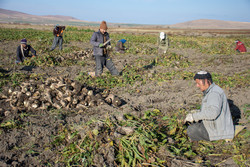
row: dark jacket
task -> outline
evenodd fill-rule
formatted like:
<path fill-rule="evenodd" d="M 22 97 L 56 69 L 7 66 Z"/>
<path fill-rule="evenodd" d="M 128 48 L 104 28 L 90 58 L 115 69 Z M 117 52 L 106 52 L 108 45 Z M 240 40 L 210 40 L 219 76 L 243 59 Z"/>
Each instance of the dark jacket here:
<path fill-rule="evenodd" d="M 63 31 L 65 28 L 65 26 L 56 26 L 53 30 L 53 35 L 58 37 L 58 36 L 62 37 L 63 33 Z"/>
<path fill-rule="evenodd" d="M 19 45 L 17 49 L 17 61 L 22 62 L 23 62 L 25 58 L 24 57 L 31 57 L 33 54 L 35 56 L 36 56 L 36 52 L 30 45 L 26 45 L 26 47 L 27 48 L 23 49 L 24 58 L 22 54 L 21 47 L 21 45 Z M 30 55 L 29 54 L 30 50 L 32 54 L 32 55 Z"/>
<path fill-rule="evenodd" d="M 104 54 L 103 52 L 105 48 L 101 48 L 98 46 L 102 43 L 104 43 L 104 37 L 105 35 L 107 41 L 110 38 L 108 33 L 106 31 L 105 34 L 102 34 L 100 31 L 100 29 L 98 32 L 94 32 L 91 38 L 90 42 L 93 46 L 93 54 L 95 55 L 99 55 L 103 56 Z M 110 45 L 110 41 L 109 43 L 105 46 Z"/>

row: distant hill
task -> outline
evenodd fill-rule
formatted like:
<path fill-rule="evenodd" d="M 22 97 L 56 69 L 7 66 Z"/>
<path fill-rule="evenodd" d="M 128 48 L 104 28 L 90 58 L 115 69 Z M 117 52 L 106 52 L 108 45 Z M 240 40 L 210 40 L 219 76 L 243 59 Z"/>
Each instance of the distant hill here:
<path fill-rule="evenodd" d="M 46 24 L 53 25 L 58 24 L 80 26 L 99 26 L 100 22 L 92 22 L 81 20 L 75 18 L 70 16 L 54 15 L 48 15 L 42 16 L 32 15 L 16 11 L 9 10 L 3 9 L 0 8 L 0 23 L 14 23 L 41 24 Z M 201 19 L 199 20 L 189 21 L 187 22 L 170 25 L 151 25 L 137 24 L 115 23 L 109 23 L 109 26 L 114 27 L 128 27 L 149 28 L 169 28 L 190 29 L 250 29 L 250 22 L 241 22 L 229 21 L 215 20 L 205 19 Z"/>
<path fill-rule="evenodd" d="M 4 9 L 0 8 L 0 23 L 9 23 L 36 24 L 47 24 L 52 25 L 59 24 L 64 25 L 83 26 L 99 26 L 100 24 L 100 22 L 93 22 L 81 20 L 75 18 L 70 16 L 54 15 L 50 15 L 40 16 L 28 14 L 21 12 L 9 10 Z M 118 27 L 120 26 L 127 27 L 144 26 L 142 25 L 137 24 L 119 23 L 109 23 L 109 26 Z"/>
<path fill-rule="evenodd" d="M 199 19 L 201 20 L 197 20 L 180 23 L 171 25 L 168 27 L 172 28 L 195 29 L 250 29 L 250 22 L 245 22 L 227 21 L 218 20 L 206 19 Z"/>
<path fill-rule="evenodd" d="M 89 22 L 81 20 L 75 18 L 70 16 L 54 15 L 50 15 L 42 16 L 32 15 L 20 12 L 10 10 L 2 9 L 0 7 L 0 22 L 5 23 L 19 23 L 38 24 L 57 24 L 72 25 L 87 26 L 85 25 L 95 26 L 100 24 L 101 23 L 93 22 Z"/>

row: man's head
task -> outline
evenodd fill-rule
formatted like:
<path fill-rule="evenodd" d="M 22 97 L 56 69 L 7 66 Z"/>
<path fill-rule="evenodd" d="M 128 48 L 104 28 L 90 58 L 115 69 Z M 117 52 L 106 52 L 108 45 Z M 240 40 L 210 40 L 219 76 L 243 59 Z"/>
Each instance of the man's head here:
<path fill-rule="evenodd" d="M 102 21 L 100 25 L 100 31 L 103 35 L 106 31 L 107 32 L 108 27 L 107 26 L 106 21 Z"/>
<path fill-rule="evenodd" d="M 26 47 L 27 43 L 27 41 L 24 37 L 21 41 L 21 45 L 24 47 Z"/>
<path fill-rule="evenodd" d="M 164 32 L 160 32 L 160 39 L 163 39 L 161 40 L 165 39 L 166 36 Z"/>
<path fill-rule="evenodd" d="M 199 71 L 199 72 L 195 74 L 194 79 L 196 81 L 196 85 L 202 92 L 209 88 L 209 86 L 213 83 L 211 74 L 205 71 Z"/>

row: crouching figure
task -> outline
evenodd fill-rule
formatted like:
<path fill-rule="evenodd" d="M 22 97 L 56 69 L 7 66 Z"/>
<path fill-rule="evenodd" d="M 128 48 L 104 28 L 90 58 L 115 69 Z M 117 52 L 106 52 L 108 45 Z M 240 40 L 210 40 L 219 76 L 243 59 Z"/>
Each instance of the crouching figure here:
<path fill-rule="evenodd" d="M 187 129 L 187 135 L 190 137 L 191 141 L 195 141 L 204 140 L 210 141 L 224 139 L 233 139 L 234 135 L 234 127 L 232 118 L 227 98 L 223 90 L 217 85 L 213 83 L 211 74 L 205 71 L 199 71 L 194 77 L 195 82 L 197 87 L 203 92 L 203 98 L 202 102 L 201 109 L 194 113 L 189 113 L 186 117 L 185 122 L 191 122 Z"/>

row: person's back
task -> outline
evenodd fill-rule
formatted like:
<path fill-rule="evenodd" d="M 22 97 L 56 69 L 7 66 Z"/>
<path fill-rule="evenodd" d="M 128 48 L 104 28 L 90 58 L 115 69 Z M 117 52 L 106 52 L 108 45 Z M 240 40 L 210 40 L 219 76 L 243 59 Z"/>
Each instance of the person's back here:
<path fill-rule="evenodd" d="M 236 47 L 235 50 L 242 53 L 243 52 L 247 52 L 246 48 L 242 42 L 238 40 L 236 40 L 235 43 L 236 43 Z"/>
<path fill-rule="evenodd" d="M 59 45 L 59 50 L 62 50 L 63 38 L 63 31 L 65 30 L 65 26 L 59 26 L 58 24 L 54 27 L 53 32 L 54 38 L 52 46 L 50 50 L 51 51 L 53 51 L 56 47 L 58 43 Z"/>
<path fill-rule="evenodd" d="M 118 41 L 115 48 L 116 51 L 121 53 L 125 53 L 126 47 L 123 45 L 127 42 L 126 41 L 125 39 L 122 39 Z"/>
<path fill-rule="evenodd" d="M 167 51 L 169 46 L 169 43 L 167 35 L 163 32 L 161 32 L 159 37 L 158 40 L 158 54 L 160 54 L 164 53 L 164 55 Z"/>
<path fill-rule="evenodd" d="M 53 34 L 58 37 L 58 36 L 62 36 L 63 34 L 64 29 L 65 31 L 65 26 L 56 26 L 53 30 Z"/>

